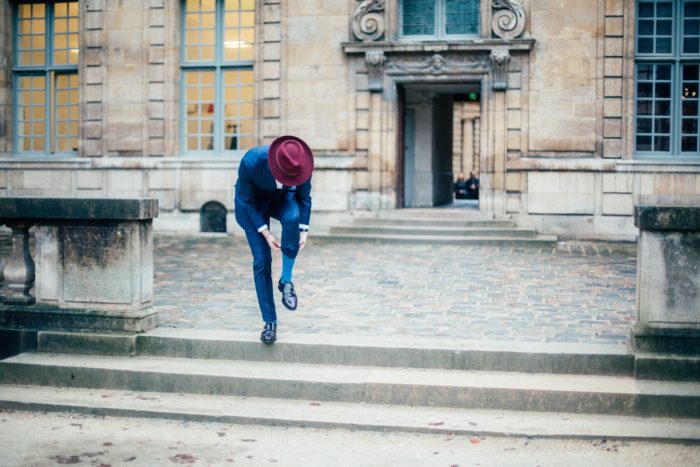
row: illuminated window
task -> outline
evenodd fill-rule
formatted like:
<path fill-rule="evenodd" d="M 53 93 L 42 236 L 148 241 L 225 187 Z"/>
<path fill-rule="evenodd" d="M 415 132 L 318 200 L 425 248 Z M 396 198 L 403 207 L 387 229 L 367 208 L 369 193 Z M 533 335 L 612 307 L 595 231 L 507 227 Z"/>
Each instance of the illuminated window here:
<path fill-rule="evenodd" d="M 15 110 L 14 114 L 15 136 L 15 152 L 26 154 L 70 154 L 77 152 L 78 138 L 78 80 L 77 69 L 79 54 L 79 1 L 44 2 L 34 1 L 30 2 L 24 1 L 14 5 L 14 68 Z"/>
<path fill-rule="evenodd" d="M 255 113 L 253 68 L 255 48 L 255 0 L 185 0 L 183 10 L 183 22 L 184 39 L 182 45 L 182 83 L 183 147 L 186 152 L 208 152 L 221 153 L 234 150 L 248 149 L 254 146 Z"/>
<path fill-rule="evenodd" d="M 635 117 L 635 149 L 638 156 L 700 156 L 700 114 L 698 110 L 700 78 L 700 0 L 638 0 L 637 5 L 635 97 L 636 108 Z"/>
<path fill-rule="evenodd" d="M 480 0 L 401 0 L 401 36 L 424 36 L 432 38 L 438 38 L 446 36 L 473 36 L 479 34 L 480 14 Z"/>

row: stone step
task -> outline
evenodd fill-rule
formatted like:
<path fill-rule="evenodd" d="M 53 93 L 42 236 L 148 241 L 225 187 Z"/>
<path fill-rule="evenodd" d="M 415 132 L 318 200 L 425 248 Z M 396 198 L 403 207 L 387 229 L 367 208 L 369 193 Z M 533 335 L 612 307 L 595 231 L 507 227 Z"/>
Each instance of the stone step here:
<path fill-rule="evenodd" d="M 372 218 L 395 219 L 415 219 L 426 218 L 438 220 L 452 220 L 456 219 L 463 220 L 493 220 L 495 216 L 491 213 L 483 213 L 477 210 L 470 209 L 432 208 L 403 208 L 401 209 L 391 209 L 372 211 L 355 211 L 352 213 L 354 218 Z"/>
<path fill-rule="evenodd" d="M 643 381 L 627 377 L 536 374 L 509 372 L 492 372 L 311 364 L 155 357 L 115 357 L 35 353 L 23 353 L 0 362 L 0 384 L 93 388 L 98 389 L 222 395 L 336 402 L 473 409 L 585 413 L 650 417 L 700 418 L 700 383 Z"/>
<path fill-rule="evenodd" d="M 311 427 L 325 429 L 341 429 L 485 436 L 508 436 L 550 438 L 568 438 L 622 440 L 656 440 L 694 442 L 700 441 L 700 424 L 695 420 L 580 414 L 478 410 L 446 408 L 417 407 L 246 397 L 91 389 L 0 385 L 0 409 L 69 412 L 103 416 L 173 419 L 184 421 L 247 424 L 274 426 Z"/>
<path fill-rule="evenodd" d="M 336 225 L 330 227 L 330 234 L 337 234 L 408 235 L 446 236 L 463 237 L 526 237 L 531 238 L 536 236 L 535 230 L 526 228 L 503 228 L 481 227 L 452 227 L 408 225 L 393 225 L 387 222 L 386 224 L 366 225 Z"/>
<path fill-rule="evenodd" d="M 391 243 L 434 244 L 467 245 L 481 246 L 485 245 L 492 246 L 527 247 L 555 247 L 558 239 L 555 235 L 538 235 L 532 238 L 524 237 L 517 237 L 477 236 L 473 237 L 455 236 L 431 235 L 400 235 L 378 234 L 344 233 L 314 234 L 314 241 L 318 240 L 323 241 L 364 242 Z"/>
<path fill-rule="evenodd" d="M 158 328 L 142 334 L 110 334 L 45 331 L 38 333 L 38 348 L 40 352 L 123 356 L 134 355 L 183 358 L 261 361 L 283 363 L 297 363 L 456 370 L 509 371 L 529 373 L 578 374 L 620 376 L 632 376 L 634 372 L 634 356 L 625 346 L 592 344 L 473 341 L 393 336 L 380 338 L 339 335 L 309 335 L 284 333 L 273 347 L 261 345 L 257 332 L 244 332 L 163 328 Z"/>
<path fill-rule="evenodd" d="M 354 217 L 352 222 L 356 225 L 394 225 L 415 226 L 468 228 L 469 227 L 476 228 L 480 227 L 489 228 L 511 228 L 515 227 L 515 223 L 510 220 L 472 219 L 464 219 L 452 217 L 443 218 L 421 217 L 387 218 L 385 217 Z"/>

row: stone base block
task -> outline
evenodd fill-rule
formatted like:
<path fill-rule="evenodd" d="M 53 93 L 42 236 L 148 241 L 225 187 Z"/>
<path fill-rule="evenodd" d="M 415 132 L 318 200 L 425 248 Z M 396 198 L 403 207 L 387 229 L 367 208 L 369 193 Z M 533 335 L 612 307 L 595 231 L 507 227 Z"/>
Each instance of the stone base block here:
<path fill-rule="evenodd" d="M 700 356 L 700 330 L 686 329 L 654 329 L 635 325 L 632 330 L 631 341 L 632 350 L 636 353 L 651 353 L 664 354 L 687 355 L 695 355 Z"/>
<path fill-rule="evenodd" d="M 27 351 L 37 351 L 37 333 L 33 331 L 20 330 L 16 329 L 0 329 L 0 360 Z"/>
<path fill-rule="evenodd" d="M 0 309 L 0 326 L 11 329 L 40 330 L 76 330 L 122 332 L 145 332 L 158 326 L 158 313 L 151 309 L 125 312 L 83 309 L 72 310 L 49 305 L 21 306 L 2 305 Z"/>

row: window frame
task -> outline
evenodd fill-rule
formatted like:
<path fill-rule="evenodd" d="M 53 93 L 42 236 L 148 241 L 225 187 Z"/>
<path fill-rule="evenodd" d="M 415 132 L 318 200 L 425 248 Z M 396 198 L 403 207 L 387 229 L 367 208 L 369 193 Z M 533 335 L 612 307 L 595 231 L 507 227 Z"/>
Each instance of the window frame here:
<path fill-rule="evenodd" d="M 433 41 L 437 40 L 442 41 L 463 40 L 476 39 L 481 37 L 482 17 L 482 1 L 478 0 L 479 6 L 477 32 L 473 34 L 446 34 L 446 22 L 445 20 L 446 0 L 433 0 L 436 6 L 435 11 L 434 29 L 436 33 L 432 35 L 406 35 L 403 33 L 404 9 L 404 0 L 397 0 L 398 4 L 398 19 L 397 23 L 398 29 L 398 39 L 403 40 L 428 41 Z"/>
<path fill-rule="evenodd" d="M 681 49 L 683 36 L 683 8 L 688 0 L 670 0 L 672 5 L 671 46 L 671 53 L 638 53 L 639 38 L 640 4 L 649 2 L 635 0 L 634 70 L 633 77 L 634 81 L 633 94 L 634 103 L 633 108 L 633 155 L 635 159 L 649 159 L 671 161 L 683 161 L 700 159 L 700 152 L 685 152 L 681 151 L 682 127 L 683 122 L 681 89 L 682 85 L 682 70 L 684 65 L 700 65 L 700 52 L 692 54 L 683 54 Z M 638 92 L 638 67 L 645 64 L 652 65 L 671 65 L 670 140 L 669 151 L 657 151 L 637 150 L 638 127 L 637 122 L 639 117 L 637 113 L 639 101 Z M 700 115 L 699 118 L 698 136 L 700 139 Z M 654 0 L 655 5 L 660 0 Z M 653 126 L 656 119 L 652 119 Z"/>
<path fill-rule="evenodd" d="M 230 155 L 235 156 L 241 156 L 249 149 L 227 149 L 223 147 L 225 142 L 224 122 L 225 118 L 224 113 L 216 109 L 222 109 L 224 104 L 223 96 L 224 92 L 223 74 L 227 71 L 248 71 L 255 72 L 255 56 L 258 51 L 258 31 L 257 24 L 258 18 L 257 1 L 255 5 L 254 41 L 255 45 L 254 57 L 250 60 L 224 60 L 224 0 L 215 0 L 215 24 L 214 61 L 186 61 L 186 12 L 186 0 L 180 0 L 180 12 L 181 42 L 179 49 L 180 69 L 180 84 L 179 88 L 180 108 L 180 153 L 189 156 L 202 156 L 206 157 Z M 213 148 L 209 150 L 189 150 L 187 144 L 188 139 L 186 109 L 186 75 L 188 71 L 214 71 L 214 119 Z M 255 112 L 257 105 L 254 93 L 253 103 Z M 257 119 L 255 115 L 252 120 L 254 128 Z M 253 88 L 255 94 L 255 78 L 253 79 Z M 255 130 L 252 136 L 255 140 Z"/>
<path fill-rule="evenodd" d="M 22 0 L 15 2 L 11 2 L 12 30 L 12 114 L 13 135 L 12 139 L 13 155 L 18 157 L 35 158 L 73 158 L 78 156 L 79 149 L 68 151 L 59 151 L 57 124 L 56 81 L 59 75 L 75 75 L 79 78 L 79 63 L 60 65 L 54 64 L 54 30 L 55 6 L 56 0 Z M 45 79 L 44 90 L 47 102 L 43 104 L 45 109 L 44 118 L 47 131 L 44 137 L 44 151 L 24 151 L 20 149 L 19 120 L 19 80 L 24 77 L 41 76 Z M 19 8 L 23 5 L 32 5 L 35 4 L 45 4 L 45 60 L 44 65 L 19 65 Z M 74 3 L 80 5 L 79 0 L 61 0 L 61 2 Z M 78 102 L 78 126 L 81 122 L 80 107 Z M 77 140 L 78 148 L 80 143 L 80 130 L 78 129 Z M 80 13 L 78 9 L 78 31 L 80 32 Z M 78 37 L 78 48 L 80 51 L 80 33 Z"/>

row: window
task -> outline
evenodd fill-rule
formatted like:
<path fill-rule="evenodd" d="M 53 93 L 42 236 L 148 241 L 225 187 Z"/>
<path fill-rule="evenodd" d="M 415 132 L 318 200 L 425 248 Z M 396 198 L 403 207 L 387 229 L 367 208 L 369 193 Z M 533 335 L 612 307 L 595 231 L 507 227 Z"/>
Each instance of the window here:
<path fill-rule="evenodd" d="M 635 146 L 637 155 L 672 156 L 700 156 L 700 116 L 698 109 L 700 95 L 700 0 L 637 0 L 636 72 L 635 81 L 636 105 Z"/>
<path fill-rule="evenodd" d="M 480 0 L 403 0 L 401 4 L 401 35 L 407 37 L 414 36 L 418 37 L 423 36 L 431 38 L 442 38 L 448 36 L 473 36 L 479 34 Z"/>
<path fill-rule="evenodd" d="M 186 0 L 184 4 L 182 55 L 181 61 L 182 81 L 183 149 L 191 153 L 223 153 L 227 151 L 251 148 L 254 144 L 255 113 L 254 102 L 254 80 L 253 69 L 255 45 L 255 0 Z"/>
<path fill-rule="evenodd" d="M 41 155 L 56 154 L 72 154 L 77 151 L 78 139 L 78 97 L 79 17 L 77 1 L 46 2 L 36 1 L 23 1 L 14 6 L 14 63 L 13 74 L 15 94 L 14 99 L 14 122 L 15 134 L 14 145 L 16 153 Z"/>

